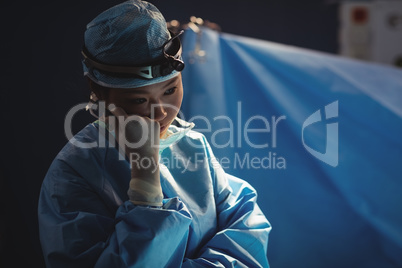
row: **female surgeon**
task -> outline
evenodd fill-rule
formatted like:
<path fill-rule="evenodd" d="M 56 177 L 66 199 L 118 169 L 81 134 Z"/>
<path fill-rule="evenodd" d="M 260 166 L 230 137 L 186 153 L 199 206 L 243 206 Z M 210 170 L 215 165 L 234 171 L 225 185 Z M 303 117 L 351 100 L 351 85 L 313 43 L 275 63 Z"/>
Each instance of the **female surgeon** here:
<path fill-rule="evenodd" d="M 164 18 L 157 8 L 151 4 L 141 0 L 130 0 L 104 11 L 88 24 L 85 33 L 83 53 L 84 75 L 88 77 L 92 103 L 101 112 L 102 102 L 106 112 L 98 114 L 100 119 L 88 125 L 72 138 L 53 161 L 42 184 L 38 211 L 41 243 L 47 267 L 63 268 L 100 267 L 268 267 L 267 252 L 268 235 L 271 227 L 256 203 L 257 192 L 246 182 L 225 173 L 214 157 L 210 147 L 202 134 L 192 130 L 193 124 L 177 118 L 183 95 L 181 74 L 184 64 L 181 59 L 181 44 L 178 37 L 169 32 Z"/>

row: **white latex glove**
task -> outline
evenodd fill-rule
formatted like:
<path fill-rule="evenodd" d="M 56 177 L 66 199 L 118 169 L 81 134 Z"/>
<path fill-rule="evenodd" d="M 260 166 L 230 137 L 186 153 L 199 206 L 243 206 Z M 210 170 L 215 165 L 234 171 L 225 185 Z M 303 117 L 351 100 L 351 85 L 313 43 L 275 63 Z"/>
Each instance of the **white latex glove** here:
<path fill-rule="evenodd" d="M 143 117 L 135 115 L 128 116 L 123 109 L 116 107 L 110 110 L 115 117 L 108 117 L 109 128 L 114 129 L 116 134 L 116 139 L 120 147 L 130 160 L 131 170 L 131 178 L 128 193 L 130 200 L 135 204 L 139 205 L 162 206 L 163 196 L 160 181 L 158 149 L 160 132 L 160 126 L 158 122 L 147 117 Z"/>

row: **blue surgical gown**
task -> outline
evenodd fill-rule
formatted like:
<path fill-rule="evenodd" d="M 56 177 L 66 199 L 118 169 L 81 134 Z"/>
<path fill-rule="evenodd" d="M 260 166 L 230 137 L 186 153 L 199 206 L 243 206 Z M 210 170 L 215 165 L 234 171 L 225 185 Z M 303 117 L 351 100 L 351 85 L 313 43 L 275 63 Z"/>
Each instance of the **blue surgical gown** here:
<path fill-rule="evenodd" d="M 257 193 L 247 182 L 225 173 L 214 157 L 210 147 L 202 134 L 192 130 L 182 138 L 164 149 L 160 158 L 160 177 L 164 198 L 163 207 L 136 206 L 129 201 L 127 193 L 130 179 L 130 164 L 109 141 L 102 145 L 100 139 L 102 126 L 93 122 L 79 132 L 60 152 L 51 165 L 42 185 L 38 210 L 40 239 L 45 260 L 47 267 L 61 268 L 66 267 L 153 267 L 269 267 L 266 254 L 270 225 L 256 203 Z M 180 131 L 180 127 L 172 126 L 173 131 Z"/>

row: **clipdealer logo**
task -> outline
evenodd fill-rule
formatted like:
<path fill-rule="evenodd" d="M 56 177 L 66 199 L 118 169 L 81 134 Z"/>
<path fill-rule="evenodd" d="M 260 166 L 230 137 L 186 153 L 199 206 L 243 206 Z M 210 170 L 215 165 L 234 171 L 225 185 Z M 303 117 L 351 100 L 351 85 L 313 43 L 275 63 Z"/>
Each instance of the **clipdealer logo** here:
<path fill-rule="evenodd" d="M 338 167 L 338 149 L 339 151 L 338 123 L 326 123 L 326 141 L 325 152 L 323 153 L 313 149 L 305 143 L 304 132 L 307 127 L 317 123 L 323 121 L 321 114 L 321 108 L 309 116 L 304 122 L 302 128 L 302 139 L 303 145 L 308 152 L 316 158 L 333 167 Z M 339 117 L 338 116 L 338 101 L 335 101 L 325 106 L 324 111 L 326 121 L 327 120 Z"/>
<path fill-rule="evenodd" d="M 262 115 L 254 115 L 248 118 L 243 118 L 242 107 L 240 100 L 237 104 L 237 112 L 235 118 L 221 115 L 210 118 L 201 115 L 197 115 L 187 120 L 180 110 L 178 112 L 181 118 L 189 122 L 196 122 L 207 127 L 201 129 L 197 128 L 196 130 L 204 134 L 211 134 L 211 146 L 218 149 L 231 148 L 239 149 L 245 146 L 245 150 L 236 150 L 233 156 L 225 156 L 217 160 L 222 167 L 230 169 L 287 169 L 286 157 L 280 154 L 280 150 L 276 152 L 278 133 L 278 126 L 287 119 L 285 115 L 279 116 L 273 116 L 269 119 Z M 315 148 L 307 145 L 305 137 L 309 135 L 307 130 L 313 125 L 325 121 L 334 121 L 338 116 L 338 101 L 334 101 L 324 107 L 323 112 L 321 108 L 312 114 L 303 122 L 301 132 L 301 141 L 305 149 L 312 155 L 319 160 L 333 167 L 338 165 L 338 122 L 330 122 L 326 124 L 325 145 L 325 152 L 321 152 Z M 71 129 L 71 124 L 73 116 L 80 110 L 85 109 L 86 104 L 78 104 L 69 111 L 65 119 L 65 134 L 69 141 L 78 147 L 86 148 L 115 146 L 113 134 L 107 132 L 104 128 L 100 128 L 99 140 L 90 142 L 81 142 L 75 139 Z M 123 138 L 119 139 L 119 144 L 135 147 L 141 147 L 139 143 L 131 144 Z M 106 108 L 104 102 L 99 102 L 97 109 L 100 115 L 105 113 Z M 137 161 L 142 165 L 147 164 L 146 160 L 136 156 Z M 195 148 L 200 145 L 194 144 L 189 138 L 189 145 Z M 219 122 L 228 127 L 223 127 L 213 126 Z M 129 118 L 121 121 L 125 125 L 129 122 Z M 167 165 L 172 164 L 168 158 Z M 259 139 L 252 139 L 258 135 Z M 109 143 L 105 140 L 107 135 Z"/>

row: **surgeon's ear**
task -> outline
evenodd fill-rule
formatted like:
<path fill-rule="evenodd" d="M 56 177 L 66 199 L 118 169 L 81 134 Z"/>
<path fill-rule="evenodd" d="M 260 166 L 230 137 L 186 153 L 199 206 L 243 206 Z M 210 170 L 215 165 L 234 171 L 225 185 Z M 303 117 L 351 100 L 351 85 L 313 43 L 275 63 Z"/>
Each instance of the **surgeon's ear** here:
<path fill-rule="evenodd" d="M 98 99 L 101 100 L 106 101 L 108 97 L 109 89 L 109 88 L 101 86 L 97 84 L 90 79 L 88 78 L 89 87 L 92 92 L 94 92 Z"/>

